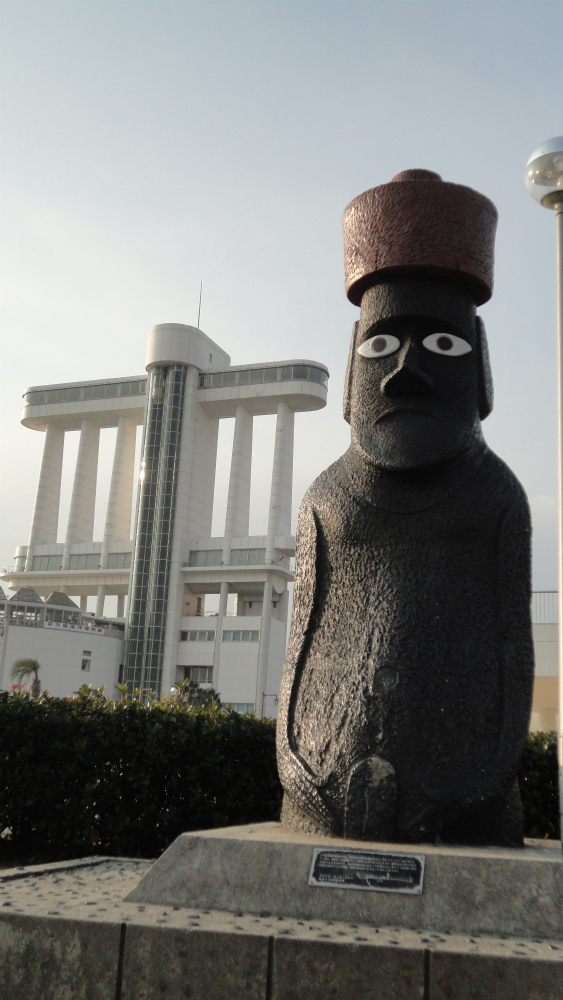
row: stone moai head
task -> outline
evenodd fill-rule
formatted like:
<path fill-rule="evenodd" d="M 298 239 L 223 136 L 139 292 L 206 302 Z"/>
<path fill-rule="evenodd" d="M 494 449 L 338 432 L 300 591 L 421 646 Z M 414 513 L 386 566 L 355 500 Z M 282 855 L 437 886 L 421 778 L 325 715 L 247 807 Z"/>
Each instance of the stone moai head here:
<path fill-rule="evenodd" d="M 492 410 L 492 385 L 485 330 L 476 308 L 491 297 L 496 209 L 487 198 L 467 187 L 443 182 L 438 174 L 424 170 L 402 171 L 388 184 L 369 190 L 352 201 L 343 214 L 347 298 L 362 309 L 353 330 L 344 397 L 344 417 L 351 425 L 353 442 L 380 468 L 401 471 L 430 467 L 466 450 L 481 437 L 481 422 Z"/>

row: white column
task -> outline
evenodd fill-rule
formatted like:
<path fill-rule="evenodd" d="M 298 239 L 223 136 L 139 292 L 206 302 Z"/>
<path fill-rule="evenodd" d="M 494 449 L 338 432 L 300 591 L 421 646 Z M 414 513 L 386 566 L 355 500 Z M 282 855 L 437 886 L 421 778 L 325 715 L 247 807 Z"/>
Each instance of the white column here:
<path fill-rule="evenodd" d="M 275 559 L 274 547 L 276 535 L 289 535 L 291 530 L 291 516 L 294 428 L 294 411 L 283 401 L 278 404 L 273 464 L 266 553 L 265 560 L 267 565 L 273 563 Z"/>
<path fill-rule="evenodd" d="M 34 510 L 27 553 L 26 570 L 32 569 L 34 546 L 43 543 L 56 543 L 57 537 L 64 441 L 64 430 L 53 423 L 48 423 L 46 432 L 41 466 Z"/>
<path fill-rule="evenodd" d="M 117 596 L 117 613 L 116 618 L 124 618 L 124 609 L 125 595 L 121 594 Z"/>
<path fill-rule="evenodd" d="M 134 466 L 136 439 L 136 422 L 121 416 L 118 423 L 104 534 L 100 562 L 101 569 L 107 568 L 109 548 L 112 543 L 119 540 L 129 540 L 131 531 L 131 513 L 134 479 Z M 106 588 L 103 584 L 97 588 L 96 616 L 103 616 Z"/>
<path fill-rule="evenodd" d="M 84 611 L 88 610 L 87 609 L 87 597 L 86 595 L 82 595 L 81 597 L 80 595 L 80 609 Z"/>
<path fill-rule="evenodd" d="M 264 694 L 269 694 L 266 689 L 268 666 L 271 615 L 272 593 L 273 589 L 271 580 L 264 583 L 262 615 L 258 655 L 257 676 L 256 686 L 255 709 L 258 718 L 263 717 Z"/>
<path fill-rule="evenodd" d="M 72 544 L 92 541 L 95 505 L 100 428 L 85 418 L 82 423 L 69 516 L 62 566 L 63 570 L 68 569 L 70 560 L 70 552 Z"/>
<path fill-rule="evenodd" d="M 291 525 L 292 478 L 293 470 L 294 419 L 294 413 L 284 401 L 278 404 L 275 440 L 265 561 L 267 567 L 275 562 L 275 541 L 277 535 L 290 535 Z M 264 585 L 262 614 L 256 685 L 256 714 L 262 718 L 264 701 L 263 694 L 269 694 L 266 690 L 268 667 L 272 595 L 272 583 L 269 579 Z"/>
<path fill-rule="evenodd" d="M 233 537 L 247 536 L 249 529 L 250 490 L 251 476 L 253 423 L 253 417 L 242 404 L 236 408 L 228 497 L 224 536 L 224 544 L 222 558 L 224 564 L 229 564 L 231 556 L 231 545 Z"/>
<path fill-rule="evenodd" d="M 229 586 L 227 582 L 221 583 L 220 592 L 219 607 L 218 616 L 222 618 L 226 616 L 227 612 L 227 604 L 228 600 Z"/>
<path fill-rule="evenodd" d="M 227 611 L 227 607 L 229 588 L 228 582 L 221 583 L 218 614 L 216 621 L 216 632 L 214 650 L 213 664 L 212 685 L 215 690 L 218 691 L 220 669 L 221 647 L 223 626 Z"/>
<path fill-rule="evenodd" d="M 279 596 L 279 617 L 287 626 L 289 607 L 289 590 L 286 588 Z"/>
<path fill-rule="evenodd" d="M 130 540 L 132 498 L 133 494 L 135 449 L 136 443 L 136 422 L 120 416 L 118 424 L 112 472 L 100 564 L 101 568 L 107 567 L 109 547 L 113 541 Z"/>
<path fill-rule="evenodd" d="M 104 613 L 104 607 L 106 592 L 106 585 L 99 585 L 97 593 L 95 612 L 96 617 L 102 617 Z"/>

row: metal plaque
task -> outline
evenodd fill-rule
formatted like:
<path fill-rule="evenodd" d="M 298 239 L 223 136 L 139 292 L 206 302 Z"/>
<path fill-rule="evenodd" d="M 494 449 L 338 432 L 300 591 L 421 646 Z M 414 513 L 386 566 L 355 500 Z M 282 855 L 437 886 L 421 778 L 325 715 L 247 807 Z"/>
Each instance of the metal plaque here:
<path fill-rule="evenodd" d="M 333 888 L 341 888 L 413 894 L 422 894 L 423 886 L 425 856 L 416 854 L 403 854 L 392 852 L 381 852 L 373 850 L 351 849 L 314 848 L 309 885 Z"/>

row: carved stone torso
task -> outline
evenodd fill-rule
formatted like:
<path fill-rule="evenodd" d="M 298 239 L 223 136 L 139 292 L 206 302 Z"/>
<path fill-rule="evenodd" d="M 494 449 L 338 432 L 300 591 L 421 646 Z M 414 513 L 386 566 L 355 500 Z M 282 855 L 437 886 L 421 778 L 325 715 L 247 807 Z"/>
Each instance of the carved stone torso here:
<path fill-rule="evenodd" d="M 515 643 L 525 674 L 533 662 L 526 591 L 521 586 L 521 568 L 529 542 L 529 515 L 523 491 L 510 470 L 484 444 L 427 475 L 378 477 L 362 455 L 352 449 L 315 481 L 304 500 L 301 519 L 314 522 L 315 552 L 301 551 L 300 572 L 306 580 L 315 574 L 306 634 L 292 636 L 288 659 L 295 658 L 290 692 L 285 678 L 282 699 L 288 697 L 287 744 L 309 774 L 338 826 L 343 813 L 347 776 L 358 761 L 375 755 L 389 762 L 397 774 L 397 835 L 410 836 L 443 799 L 455 797 L 458 782 L 488 785 L 501 738 L 498 721 L 506 714 Z"/>

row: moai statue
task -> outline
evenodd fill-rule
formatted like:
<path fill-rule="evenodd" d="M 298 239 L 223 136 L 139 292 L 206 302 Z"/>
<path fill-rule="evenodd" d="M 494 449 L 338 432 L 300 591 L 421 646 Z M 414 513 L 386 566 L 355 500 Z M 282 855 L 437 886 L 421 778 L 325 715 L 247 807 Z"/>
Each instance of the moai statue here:
<path fill-rule="evenodd" d="M 297 528 L 297 559 L 292 626 L 282 683 L 278 728 L 278 764 L 285 791 L 281 822 L 290 829 L 365 840 L 523 846 L 522 809 L 515 774 L 529 724 L 534 669 L 530 613 L 530 517 L 524 490 L 507 466 L 486 446 L 480 425 L 492 409 L 492 385 L 484 326 L 475 309 L 491 297 L 496 209 L 489 200 L 468 187 L 447 183 L 429 170 L 409 170 L 354 199 L 344 212 L 346 295 L 362 309 L 351 338 L 343 412 L 351 427 L 351 448 L 318 478 L 304 497 Z"/>

